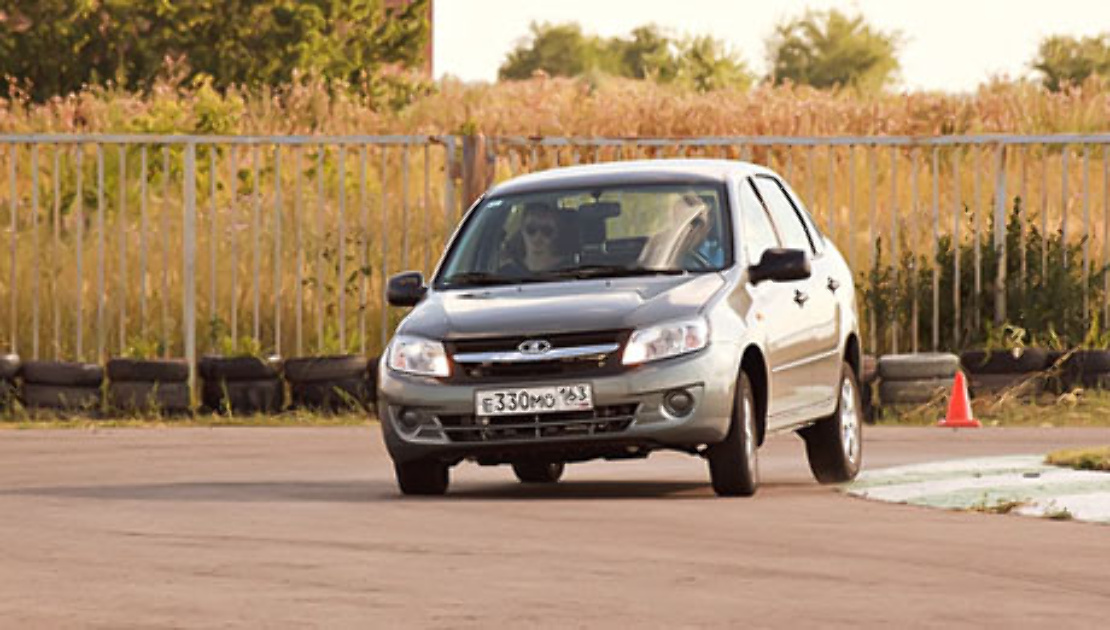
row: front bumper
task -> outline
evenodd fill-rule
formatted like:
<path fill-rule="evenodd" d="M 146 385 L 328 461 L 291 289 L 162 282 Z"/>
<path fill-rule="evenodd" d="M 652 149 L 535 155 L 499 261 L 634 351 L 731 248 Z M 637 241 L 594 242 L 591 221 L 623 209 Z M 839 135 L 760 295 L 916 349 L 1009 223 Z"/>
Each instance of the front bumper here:
<path fill-rule="evenodd" d="M 495 463 L 516 458 L 539 457 L 574 460 L 627 455 L 659 448 L 690 448 L 723 440 L 728 430 L 739 363 L 737 347 L 725 344 L 713 344 L 696 353 L 641 366 L 617 375 L 583 378 L 567 375 L 552 379 L 500 380 L 480 383 L 456 384 L 393 372 L 383 364 L 379 372 L 378 412 L 387 448 L 395 463 L 432 458 L 453 463 L 468 458 Z M 589 381 L 593 389 L 596 422 L 577 420 L 574 433 L 549 430 L 552 417 L 541 415 L 512 421 L 536 423 L 536 431 L 504 431 L 479 429 L 480 419 L 475 419 L 475 391 L 519 386 L 559 385 Z M 671 416 L 662 405 L 666 391 L 686 388 L 696 400 L 693 409 L 684 417 Z M 419 423 L 402 423 L 400 417 L 405 410 L 419 418 Z M 459 429 L 453 429 L 459 422 L 472 423 L 462 436 Z"/>

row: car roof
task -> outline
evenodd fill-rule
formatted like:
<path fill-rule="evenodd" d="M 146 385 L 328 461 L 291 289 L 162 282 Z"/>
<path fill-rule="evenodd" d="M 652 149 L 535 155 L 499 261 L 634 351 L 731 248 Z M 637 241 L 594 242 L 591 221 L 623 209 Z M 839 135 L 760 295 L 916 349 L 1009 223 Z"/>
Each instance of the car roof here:
<path fill-rule="evenodd" d="M 556 168 L 528 174 L 503 182 L 490 189 L 487 196 L 497 196 L 538 192 L 563 189 L 586 188 L 593 186 L 657 184 L 674 183 L 723 183 L 732 178 L 739 178 L 758 173 L 771 173 L 767 168 L 747 162 L 717 159 L 665 159 L 661 160 L 644 160 L 622 161 Z"/>

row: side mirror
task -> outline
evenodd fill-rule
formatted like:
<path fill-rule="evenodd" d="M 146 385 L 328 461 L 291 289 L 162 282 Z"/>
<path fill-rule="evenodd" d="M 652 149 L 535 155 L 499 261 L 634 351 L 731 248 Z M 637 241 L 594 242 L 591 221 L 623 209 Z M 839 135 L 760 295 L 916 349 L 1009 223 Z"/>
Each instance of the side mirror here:
<path fill-rule="evenodd" d="M 427 290 L 424 284 L 424 280 L 421 272 L 406 272 L 392 276 L 389 280 L 387 287 L 387 301 L 391 306 L 406 307 L 414 306 L 422 300 Z"/>
<path fill-rule="evenodd" d="M 763 254 L 758 264 L 749 267 L 749 281 L 753 284 L 758 284 L 763 281 L 768 280 L 776 282 L 803 280 L 811 277 L 811 268 L 809 260 L 805 251 L 797 249 L 776 249 L 767 249 Z"/>

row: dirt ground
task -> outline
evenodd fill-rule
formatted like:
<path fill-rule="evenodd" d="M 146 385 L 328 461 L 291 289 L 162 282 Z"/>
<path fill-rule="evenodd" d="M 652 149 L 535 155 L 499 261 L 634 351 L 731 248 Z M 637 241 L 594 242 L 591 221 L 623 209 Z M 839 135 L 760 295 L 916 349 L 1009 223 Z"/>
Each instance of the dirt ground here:
<path fill-rule="evenodd" d="M 760 453 L 764 486 L 754 499 L 718 499 L 712 495 L 704 462 L 681 454 L 658 454 L 645 461 L 570 465 L 564 483 L 540 488 L 518 485 L 508 468 L 456 467 L 451 493 L 443 499 L 402 499 L 376 427 L 313 428 L 125 429 L 93 431 L 11 431 L 0 433 L 0 627 L 644 627 L 1033 626 L 1104 627 L 1110 606 L 1110 530 L 1107 526 L 879 504 L 847 497 L 811 481 L 800 440 L 791 435 L 773 437 Z M 1110 429 L 987 429 L 957 433 L 935 428 L 870 428 L 865 437 L 865 464 L 870 468 L 949 458 L 1043 452 L 1066 446 L 1110 444 Z"/>

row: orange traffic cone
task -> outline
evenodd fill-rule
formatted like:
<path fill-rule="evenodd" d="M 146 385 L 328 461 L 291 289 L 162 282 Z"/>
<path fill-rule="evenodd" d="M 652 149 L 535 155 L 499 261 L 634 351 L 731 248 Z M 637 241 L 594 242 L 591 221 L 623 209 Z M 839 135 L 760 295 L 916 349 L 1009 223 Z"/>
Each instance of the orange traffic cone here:
<path fill-rule="evenodd" d="M 981 427 L 981 423 L 973 417 L 965 377 L 961 371 L 957 371 L 955 377 L 946 417 L 939 422 L 938 426 L 952 428 L 976 428 Z"/>

